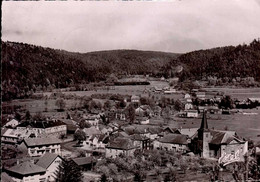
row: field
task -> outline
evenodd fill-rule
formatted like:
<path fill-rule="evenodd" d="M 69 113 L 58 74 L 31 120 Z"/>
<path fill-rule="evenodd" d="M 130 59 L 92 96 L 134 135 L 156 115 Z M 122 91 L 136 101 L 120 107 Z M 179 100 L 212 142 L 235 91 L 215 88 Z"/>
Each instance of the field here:
<path fill-rule="evenodd" d="M 213 128 L 219 130 L 224 130 L 226 126 L 228 130 L 236 131 L 239 136 L 249 139 L 249 138 L 255 141 L 260 141 L 260 137 L 257 137 L 257 135 L 260 135 L 260 108 L 255 108 L 257 109 L 248 109 L 242 110 L 238 113 L 233 114 L 229 115 L 215 114 L 208 114 L 208 122 L 209 128 Z M 182 119 L 177 119 L 177 123 L 179 127 L 186 128 L 196 128 L 200 127 L 201 119 L 202 118 L 196 119 L 190 119 L 184 118 L 186 119 L 180 118 Z"/>
<path fill-rule="evenodd" d="M 204 90 L 209 91 L 225 92 L 223 93 L 226 95 L 230 95 L 232 98 L 236 98 L 240 100 L 247 100 L 245 99 L 255 97 L 260 98 L 260 88 L 225 88 L 219 87 L 216 87 L 212 88 L 204 88 Z"/>
<path fill-rule="evenodd" d="M 209 120 L 208 118 L 209 128 L 215 127 L 213 128 L 220 130 L 224 130 L 224 128 L 228 128 L 230 130 L 234 130 L 241 136 L 246 138 L 250 138 L 254 140 L 260 141 L 260 137 L 256 137 L 260 134 L 260 108 L 256 109 L 242 110 L 238 113 L 229 115 L 213 114 L 208 114 Z M 90 96 L 99 93 L 101 94 L 108 93 L 130 95 L 137 95 L 148 96 L 148 93 L 142 92 L 146 89 L 148 90 L 155 86 L 159 88 L 163 87 L 168 86 L 168 83 L 163 81 L 152 81 L 151 85 L 146 86 L 142 85 L 136 86 L 117 86 L 113 89 L 108 90 L 86 91 L 77 91 L 63 92 L 66 94 L 74 94 L 80 96 Z M 29 99 L 25 100 L 16 100 L 6 103 L 5 101 L 2 106 L 9 105 L 21 105 L 24 109 L 29 110 L 31 114 L 35 114 L 37 112 L 43 112 L 46 116 L 59 115 L 65 116 L 67 112 L 57 112 L 57 106 L 55 106 L 56 99 L 48 99 L 47 108 L 48 106 L 48 112 L 44 112 L 46 106 L 45 104 L 45 100 L 36 100 Z M 245 88 L 241 89 L 231 88 L 205 88 L 205 90 L 210 91 L 220 91 L 232 96 L 232 98 L 238 97 L 241 99 L 245 99 L 249 97 L 260 97 L 260 88 Z M 193 128 L 200 126 L 201 118 L 199 119 L 176 118 L 177 122 L 173 122 L 170 124 L 174 127 Z M 151 92 L 156 97 L 161 97 L 162 95 L 166 97 L 170 97 L 175 99 L 179 99 L 183 98 L 183 94 L 179 93 L 167 95 Z M 65 100 L 66 104 L 66 108 L 76 107 L 80 102 L 80 100 L 73 99 Z M 44 95 L 50 95 L 52 92 L 45 92 Z"/>

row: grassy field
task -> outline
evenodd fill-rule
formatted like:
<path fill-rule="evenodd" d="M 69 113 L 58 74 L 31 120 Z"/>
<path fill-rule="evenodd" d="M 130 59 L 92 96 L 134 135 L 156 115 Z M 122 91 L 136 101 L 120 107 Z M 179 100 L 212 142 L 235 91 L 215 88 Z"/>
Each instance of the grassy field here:
<path fill-rule="evenodd" d="M 260 98 L 260 88 L 225 88 L 215 87 L 213 88 L 204 88 L 204 90 L 209 91 L 225 92 L 224 93 L 225 95 L 229 95 L 233 98 L 236 98 L 240 100 L 245 100 L 250 97 L 256 97 Z"/>
<path fill-rule="evenodd" d="M 233 130 L 237 132 L 240 136 L 253 139 L 254 140 L 260 141 L 260 137 L 256 137 L 260 134 L 260 107 L 259 109 L 241 110 L 241 112 L 230 115 L 226 115 L 216 114 L 209 115 L 208 123 L 210 128 L 214 127 L 216 129 L 223 130 L 227 127 L 229 130 Z M 147 86 L 142 85 L 140 86 L 116 86 L 114 90 L 105 90 L 89 91 L 85 91 L 63 92 L 66 94 L 74 94 L 80 96 L 90 96 L 97 93 L 108 93 L 130 95 L 136 94 L 137 95 L 148 96 L 148 94 L 143 92 L 144 89 L 148 89 L 154 86 L 161 87 L 167 86 L 169 84 L 167 82 L 159 81 L 154 81 L 151 85 Z M 45 100 L 36 100 L 28 99 L 26 100 L 16 100 L 7 103 L 3 103 L 3 106 L 8 105 L 21 105 L 32 114 L 39 112 L 43 112 L 46 116 L 56 115 L 60 115 L 65 116 L 66 112 L 59 113 L 55 104 L 56 100 L 54 99 L 48 99 L 48 112 L 44 112 L 46 107 Z M 205 88 L 205 90 L 212 91 L 220 91 L 224 93 L 233 97 L 238 96 L 243 99 L 250 97 L 260 97 L 260 88 L 245 88 L 241 89 L 231 88 Z M 172 122 L 171 125 L 175 127 L 192 128 L 199 127 L 200 125 L 201 119 L 189 119 L 177 118 L 177 122 Z M 80 100 L 70 99 L 65 100 L 66 104 L 66 108 L 70 108 L 79 105 Z M 152 93 L 152 95 L 159 97 L 163 96 L 172 98 L 177 99 L 183 98 L 183 94 L 174 94 L 168 95 Z M 50 92 L 45 92 L 44 95 L 50 95 Z M 248 113 L 256 113 L 254 114 L 246 114 Z"/>
<path fill-rule="evenodd" d="M 226 126 L 227 127 L 229 131 L 230 130 L 236 131 L 239 136 L 252 139 L 255 141 L 260 141 L 260 137 L 257 137 L 257 135 L 260 135 L 260 108 L 256 109 L 241 110 L 241 112 L 229 115 L 215 114 L 208 114 L 208 122 L 209 128 L 215 127 L 213 128 L 219 130 L 224 130 Z M 201 119 L 202 118 L 196 119 L 179 118 L 178 120 L 177 118 L 177 123 L 178 127 L 187 128 L 196 128 L 200 127 Z M 249 113 L 254 113 L 252 114 L 247 114 Z M 176 122 L 172 124 L 176 124 Z"/>

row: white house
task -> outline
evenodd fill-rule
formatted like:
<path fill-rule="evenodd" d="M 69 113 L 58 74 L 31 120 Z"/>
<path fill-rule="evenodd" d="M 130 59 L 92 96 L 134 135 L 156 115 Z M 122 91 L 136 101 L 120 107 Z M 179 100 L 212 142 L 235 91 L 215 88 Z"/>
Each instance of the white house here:
<path fill-rule="evenodd" d="M 47 180 L 45 175 L 46 173 L 46 169 L 44 169 L 44 168 L 34 164 L 29 161 L 25 162 L 24 162 L 10 168 L 6 169 L 7 174 L 12 177 L 12 179 L 16 182 L 46 182 Z"/>
<path fill-rule="evenodd" d="M 165 94 L 171 94 L 176 93 L 176 89 L 170 88 L 169 90 L 165 90 L 164 93 Z"/>
<path fill-rule="evenodd" d="M 10 127 L 15 128 L 19 123 L 16 119 L 12 119 L 12 120 L 6 123 L 3 127 Z"/>
<path fill-rule="evenodd" d="M 194 108 L 193 107 L 192 103 L 186 103 L 185 106 L 185 110 L 189 110 Z"/>
<path fill-rule="evenodd" d="M 119 138 L 119 137 L 109 142 L 105 149 L 105 154 L 107 158 L 116 158 L 114 157 L 121 155 L 119 154 L 123 154 L 127 156 L 134 156 L 134 153 L 137 148 L 140 148 L 136 146 L 135 147 L 132 140 L 128 138 Z"/>
<path fill-rule="evenodd" d="M 205 99 L 206 95 L 206 93 L 204 92 L 197 92 L 196 95 L 197 98 L 203 100 Z"/>
<path fill-rule="evenodd" d="M 169 134 L 159 139 L 154 141 L 153 144 L 155 149 L 158 149 L 170 151 L 171 150 L 180 152 L 184 152 L 188 151 L 188 139 L 186 135 L 176 134 Z"/>
<path fill-rule="evenodd" d="M 83 140 L 82 146 L 83 144 L 82 148 L 85 149 L 89 149 L 87 150 L 91 149 L 93 150 L 96 149 L 105 149 L 106 144 L 108 143 L 109 137 L 107 135 L 101 134 L 95 134 L 91 136 L 84 141 Z"/>
<path fill-rule="evenodd" d="M 134 103 L 139 103 L 140 101 L 140 97 L 135 95 L 132 95 L 131 98 L 131 102 Z"/>
<path fill-rule="evenodd" d="M 60 146 L 61 142 L 60 140 L 56 138 L 51 138 L 47 137 L 45 138 L 30 138 L 24 139 L 22 143 L 19 146 L 19 147 L 22 151 L 26 151 L 29 155 L 33 157 L 40 156 L 44 155 L 46 152 L 58 154 L 60 155 L 61 151 L 60 148 L 62 147 Z"/>
<path fill-rule="evenodd" d="M 57 154 L 51 153 L 45 153 L 39 160 L 36 164 L 37 165 L 45 169 L 46 170 L 46 174 L 45 175 L 48 182 L 54 182 L 56 180 L 56 176 L 55 174 L 58 169 L 58 168 L 61 163 L 63 159 Z"/>
<path fill-rule="evenodd" d="M 186 99 L 192 98 L 191 97 L 191 95 L 187 93 L 184 95 L 185 100 Z"/>
<path fill-rule="evenodd" d="M 1 132 L 1 141 L 4 143 L 12 144 L 16 144 L 23 140 L 24 138 L 37 137 L 38 137 L 37 133 L 31 130 L 21 130 L 5 128 Z"/>
<path fill-rule="evenodd" d="M 197 118 L 198 116 L 198 111 L 196 110 L 186 110 L 187 117 L 190 118 Z"/>

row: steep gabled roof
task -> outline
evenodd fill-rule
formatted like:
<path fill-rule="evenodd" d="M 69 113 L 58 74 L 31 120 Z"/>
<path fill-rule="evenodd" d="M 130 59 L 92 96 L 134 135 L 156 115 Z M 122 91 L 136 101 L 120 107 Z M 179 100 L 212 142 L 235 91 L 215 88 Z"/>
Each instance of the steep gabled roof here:
<path fill-rule="evenodd" d="M 201 123 L 200 130 L 207 130 L 208 129 L 208 125 L 207 120 L 206 112 L 204 109 L 203 116 Z"/>
<path fill-rule="evenodd" d="M 53 153 L 50 153 L 46 152 L 39 160 L 36 164 L 39 166 L 43 167 L 43 168 L 47 169 L 57 157 L 58 157 L 62 158 L 58 155 Z"/>

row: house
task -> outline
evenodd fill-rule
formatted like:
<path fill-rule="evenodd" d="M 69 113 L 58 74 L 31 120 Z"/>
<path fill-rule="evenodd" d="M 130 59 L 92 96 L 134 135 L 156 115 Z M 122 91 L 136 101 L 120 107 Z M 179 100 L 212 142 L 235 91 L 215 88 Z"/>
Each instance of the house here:
<path fill-rule="evenodd" d="M 87 122 L 92 126 L 98 129 L 98 127 L 100 116 L 98 115 L 87 115 L 89 116 L 84 116 L 85 121 Z"/>
<path fill-rule="evenodd" d="M 93 135 L 98 135 L 102 134 L 100 130 L 99 130 L 93 126 L 89 127 L 91 128 L 85 128 L 82 130 L 86 133 L 86 137 L 91 137 Z"/>
<path fill-rule="evenodd" d="M 135 114 L 138 116 L 150 116 L 148 115 L 152 114 L 152 110 L 150 106 L 148 105 L 143 105 L 139 106 L 136 110 L 135 108 Z"/>
<path fill-rule="evenodd" d="M 167 127 L 163 129 L 164 135 L 171 134 L 181 134 L 179 130 L 176 128 Z"/>
<path fill-rule="evenodd" d="M 179 130 L 180 134 L 188 136 L 188 138 L 192 138 L 196 133 L 198 129 L 199 128 L 180 128 Z"/>
<path fill-rule="evenodd" d="M 171 150 L 180 152 L 184 152 L 183 153 L 188 151 L 188 137 L 186 135 L 176 134 L 168 134 L 159 139 L 154 141 L 154 148 L 157 149 L 165 150 L 169 151 Z"/>
<path fill-rule="evenodd" d="M 74 163 L 80 167 L 83 171 L 88 171 L 92 170 L 96 163 L 96 160 L 91 156 L 89 157 L 81 157 L 72 159 L 73 162 L 74 160 Z"/>
<path fill-rule="evenodd" d="M 184 99 L 190 99 L 191 97 L 191 95 L 187 93 L 184 95 Z"/>
<path fill-rule="evenodd" d="M 108 144 L 105 149 L 106 152 L 105 156 L 108 158 L 114 158 L 120 155 L 121 154 L 122 156 L 122 154 L 126 156 L 134 156 L 134 151 L 140 147 L 135 146 L 132 140 L 128 138 L 123 138 L 119 137 L 112 140 L 111 140 Z"/>
<path fill-rule="evenodd" d="M 164 93 L 165 94 L 171 94 L 176 93 L 176 89 L 170 88 L 169 90 L 165 90 Z"/>
<path fill-rule="evenodd" d="M 136 146 L 140 148 L 142 150 L 148 150 L 152 148 L 152 146 L 149 138 L 145 136 L 142 136 L 138 134 L 133 134 L 135 135 L 131 135 L 130 138 L 132 139 L 134 146 Z"/>
<path fill-rule="evenodd" d="M 37 165 L 45 169 L 46 170 L 46 174 L 45 175 L 48 182 L 54 182 L 56 180 L 56 176 L 55 174 L 58 169 L 58 168 L 61 163 L 63 159 L 57 154 L 53 153 L 49 153 L 47 152 L 36 162 L 36 166 Z"/>
<path fill-rule="evenodd" d="M 99 125 L 100 132 L 103 134 L 107 135 L 113 131 L 113 129 L 109 127 L 103 125 Z"/>
<path fill-rule="evenodd" d="M 132 95 L 131 98 L 131 102 L 134 103 L 139 104 L 140 100 L 140 97 L 135 95 Z"/>
<path fill-rule="evenodd" d="M 207 107 L 207 112 L 208 110 L 210 114 L 220 114 L 221 112 L 219 108 L 217 107 L 219 106 L 211 106 Z"/>
<path fill-rule="evenodd" d="M 62 136 L 63 135 L 67 135 L 67 128 L 66 124 L 59 120 L 50 120 L 46 121 L 34 121 L 32 122 L 26 121 L 22 123 L 17 126 L 17 130 L 20 131 L 26 130 L 27 131 L 33 131 L 37 133 L 37 135 L 45 134 L 49 136 L 58 137 Z"/>
<path fill-rule="evenodd" d="M 144 135 L 147 137 L 152 141 L 158 138 L 159 138 L 159 134 L 163 131 L 162 128 L 158 127 L 150 127 L 146 130 L 148 130 L 148 133 Z"/>
<path fill-rule="evenodd" d="M 187 110 L 185 111 L 187 115 L 187 118 L 197 118 L 198 116 L 198 111 L 196 110 Z"/>
<path fill-rule="evenodd" d="M 204 111 L 203 116 L 200 127 L 197 131 L 195 135 L 192 137 L 191 148 L 195 154 L 197 154 L 196 153 L 201 155 L 201 157 L 208 158 L 215 158 L 219 159 L 222 156 L 226 154 L 233 154 L 237 152 L 241 153 L 243 156 L 248 150 L 248 142 L 240 139 L 237 135 L 235 131 L 220 131 L 212 129 L 209 129 L 208 126 L 207 120 L 206 111 Z"/>
<path fill-rule="evenodd" d="M 124 110 L 116 110 L 115 113 L 115 119 L 123 121 L 127 120 L 126 119 L 126 114 Z"/>
<path fill-rule="evenodd" d="M 67 133 L 70 134 L 74 134 L 78 127 L 77 128 L 77 124 L 76 121 L 69 119 L 63 119 L 62 122 L 64 122 L 67 127 Z"/>
<path fill-rule="evenodd" d="M 28 162 L 24 162 L 10 168 L 6 169 L 5 170 L 8 175 L 11 176 L 14 181 L 19 182 L 43 182 L 47 181 L 46 175 L 46 169 L 30 162 L 31 161 L 26 161 Z"/>
<path fill-rule="evenodd" d="M 196 96 L 198 99 L 205 100 L 206 95 L 205 92 L 196 92 Z"/>
<path fill-rule="evenodd" d="M 192 103 L 188 102 L 189 103 L 185 103 L 185 110 L 192 110 L 193 108 L 193 107 Z"/>
<path fill-rule="evenodd" d="M 95 134 L 91 136 L 86 139 L 86 141 L 83 141 L 82 146 L 83 144 L 82 148 L 85 149 L 105 149 L 105 147 L 109 140 L 109 137 L 107 135 L 103 134 Z"/>
<path fill-rule="evenodd" d="M 15 128 L 19 123 L 16 119 L 12 119 L 12 120 L 7 122 L 3 127 L 8 127 Z"/>
<path fill-rule="evenodd" d="M 142 120 L 140 122 L 141 125 L 146 125 L 150 123 L 149 119 L 146 117 L 142 118 Z"/>
<path fill-rule="evenodd" d="M 21 130 L 5 128 L 1 130 L 1 141 L 4 143 L 12 144 L 16 144 L 20 142 L 25 138 L 33 138 L 38 137 L 37 133 L 35 131 L 29 130 Z"/>
<path fill-rule="evenodd" d="M 22 151 L 26 151 L 29 155 L 30 156 L 34 157 L 43 155 L 47 152 L 51 153 L 60 154 L 61 150 L 60 152 L 61 145 L 60 147 L 61 142 L 59 139 L 55 138 L 46 137 L 44 138 L 28 138 L 23 140 L 19 147 Z"/>

